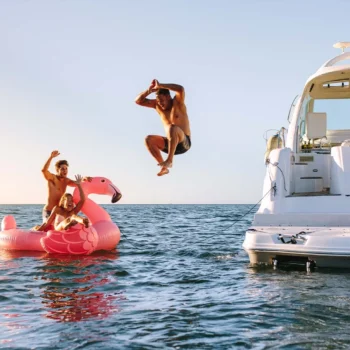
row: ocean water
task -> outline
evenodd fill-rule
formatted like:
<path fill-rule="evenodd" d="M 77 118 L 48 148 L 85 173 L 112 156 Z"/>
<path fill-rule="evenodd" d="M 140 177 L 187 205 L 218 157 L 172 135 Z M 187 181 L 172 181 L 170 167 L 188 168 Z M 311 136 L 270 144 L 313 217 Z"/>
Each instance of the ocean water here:
<path fill-rule="evenodd" d="M 0 349 L 350 349 L 350 270 L 323 269 L 308 272 L 303 269 L 274 269 L 270 267 L 251 267 L 242 246 L 245 230 L 249 227 L 254 213 L 250 213 L 232 225 L 239 218 L 250 210 L 251 205 L 116 205 L 104 206 L 121 229 L 122 239 L 115 251 L 95 253 L 87 257 L 51 256 L 44 253 L 0 251 Z M 28 228 L 40 222 L 42 207 L 37 205 L 0 205 L 0 219 L 6 214 L 14 214 L 19 227 Z"/>

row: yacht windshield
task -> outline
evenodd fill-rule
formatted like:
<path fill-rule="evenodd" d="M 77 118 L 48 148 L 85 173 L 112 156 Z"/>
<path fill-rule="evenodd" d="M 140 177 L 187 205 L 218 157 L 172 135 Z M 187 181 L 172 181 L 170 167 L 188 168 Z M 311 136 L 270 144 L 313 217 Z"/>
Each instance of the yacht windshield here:
<path fill-rule="evenodd" d="M 308 96 L 303 102 L 300 110 L 299 129 L 299 135 L 300 145 L 303 152 L 308 152 L 313 149 L 318 149 L 329 153 L 332 147 L 341 145 L 346 140 L 350 140 L 350 99 L 310 99 Z"/>
<path fill-rule="evenodd" d="M 350 131 L 350 99 L 319 99 L 314 101 L 314 112 L 321 113 L 326 113 L 327 119 L 327 130 L 342 130 L 346 129 Z"/>

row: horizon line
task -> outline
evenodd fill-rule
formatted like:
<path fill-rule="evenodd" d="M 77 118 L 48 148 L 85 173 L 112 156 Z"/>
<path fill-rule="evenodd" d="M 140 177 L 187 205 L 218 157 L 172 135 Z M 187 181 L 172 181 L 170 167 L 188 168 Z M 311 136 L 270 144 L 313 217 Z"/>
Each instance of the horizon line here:
<path fill-rule="evenodd" d="M 117 206 L 124 205 L 254 205 L 254 203 L 123 203 L 118 204 L 110 203 L 97 203 L 95 204 L 102 205 L 108 205 L 112 206 L 119 205 Z M 22 205 L 36 205 L 45 206 L 45 204 L 35 203 L 0 203 L 1 206 Z"/>

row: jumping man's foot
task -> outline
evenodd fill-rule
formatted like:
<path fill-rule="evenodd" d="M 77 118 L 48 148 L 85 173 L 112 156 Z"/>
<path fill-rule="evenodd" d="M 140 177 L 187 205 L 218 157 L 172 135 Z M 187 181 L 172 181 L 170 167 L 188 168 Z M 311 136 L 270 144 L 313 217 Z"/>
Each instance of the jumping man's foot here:
<path fill-rule="evenodd" d="M 161 171 L 156 175 L 161 176 L 165 175 L 169 173 L 169 171 L 166 167 L 162 167 Z"/>
<path fill-rule="evenodd" d="M 171 168 L 172 166 L 172 162 L 168 160 L 165 160 L 165 161 L 158 164 L 160 166 L 163 168 Z"/>

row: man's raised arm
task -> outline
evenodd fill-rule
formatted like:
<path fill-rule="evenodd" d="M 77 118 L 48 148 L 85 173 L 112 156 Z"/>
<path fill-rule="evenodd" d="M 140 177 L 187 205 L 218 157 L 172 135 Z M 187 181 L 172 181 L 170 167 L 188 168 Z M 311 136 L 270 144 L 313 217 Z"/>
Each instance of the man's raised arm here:
<path fill-rule="evenodd" d="M 138 95 L 135 100 L 135 103 L 139 105 L 152 108 L 156 108 L 156 100 L 154 99 L 147 99 L 146 97 L 153 92 L 152 90 L 152 86 L 150 86 L 150 88 L 143 92 Z"/>
<path fill-rule="evenodd" d="M 176 96 L 179 101 L 184 102 L 185 98 L 185 90 L 183 86 L 176 84 L 170 84 L 160 83 L 155 79 L 153 80 L 154 84 L 154 89 L 167 89 L 173 91 L 174 91 Z"/>
<path fill-rule="evenodd" d="M 55 150 L 54 152 L 53 150 L 49 158 L 42 169 L 42 172 L 46 180 L 52 180 L 53 178 L 53 174 L 48 170 L 50 165 L 53 158 L 58 156 L 60 154 L 59 151 Z"/>

